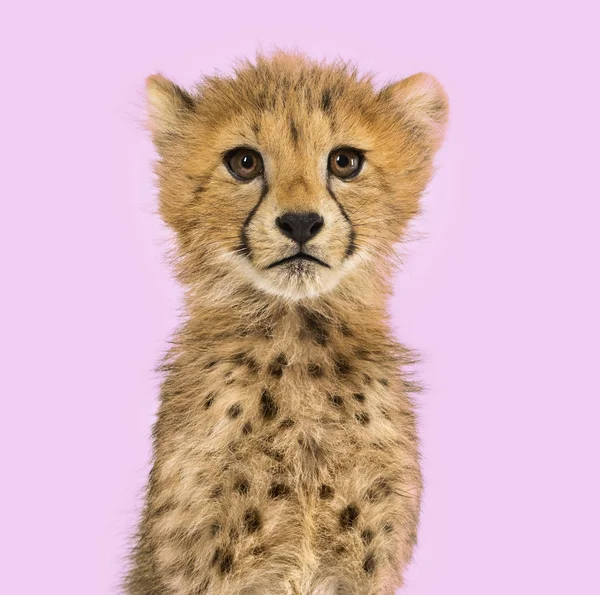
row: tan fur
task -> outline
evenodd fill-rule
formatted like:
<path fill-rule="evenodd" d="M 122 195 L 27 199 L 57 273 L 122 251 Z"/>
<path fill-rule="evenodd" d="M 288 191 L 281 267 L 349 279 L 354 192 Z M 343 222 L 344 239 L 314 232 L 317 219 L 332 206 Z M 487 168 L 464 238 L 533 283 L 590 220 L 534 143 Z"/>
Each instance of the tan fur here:
<path fill-rule="evenodd" d="M 160 409 L 154 431 L 154 459 L 143 517 L 125 591 L 131 595 L 223 595 L 227 594 L 388 595 L 400 584 L 416 539 L 421 485 L 415 417 L 410 395 L 415 389 L 402 370 L 413 361 L 410 353 L 394 341 L 388 328 L 386 311 L 394 243 L 401 240 L 432 172 L 432 159 L 443 137 L 448 101 L 438 83 L 430 75 L 417 75 L 376 91 L 370 80 L 344 64 L 321 65 L 294 54 L 280 53 L 241 65 L 234 76 L 206 78 L 191 95 L 157 75 L 148 79 L 150 125 L 159 154 L 160 213 L 177 235 L 176 272 L 186 291 L 184 321 L 165 364 Z M 275 217 L 289 211 L 318 211 L 325 219 L 323 231 L 308 244 L 312 254 L 331 264 L 329 269 L 301 260 L 297 266 L 265 268 L 270 263 L 294 253 L 294 245 L 275 227 Z M 265 176 L 248 183 L 237 182 L 223 164 L 223 153 L 240 145 L 252 147 L 264 157 Z M 365 166 L 357 178 L 346 182 L 326 176 L 328 152 L 342 145 L 365 150 Z"/>

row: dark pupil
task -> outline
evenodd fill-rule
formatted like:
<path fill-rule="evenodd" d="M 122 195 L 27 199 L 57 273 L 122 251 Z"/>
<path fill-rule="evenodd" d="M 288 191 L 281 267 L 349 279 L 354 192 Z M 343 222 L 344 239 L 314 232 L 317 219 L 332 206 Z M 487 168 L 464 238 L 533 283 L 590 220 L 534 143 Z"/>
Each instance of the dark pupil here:
<path fill-rule="evenodd" d="M 350 160 L 348 156 L 343 154 L 342 155 L 338 155 L 336 159 L 336 163 L 339 168 L 343 169 L 349 166 L 350 164 Z"/>
<path fill-rule="evenodd" d="M 247 155 L 243 157 L 242 156 L 241 164 L 244 169 L 252 169 L 254 164 L 254 160 L 252 156 L 248 155 Z"/>

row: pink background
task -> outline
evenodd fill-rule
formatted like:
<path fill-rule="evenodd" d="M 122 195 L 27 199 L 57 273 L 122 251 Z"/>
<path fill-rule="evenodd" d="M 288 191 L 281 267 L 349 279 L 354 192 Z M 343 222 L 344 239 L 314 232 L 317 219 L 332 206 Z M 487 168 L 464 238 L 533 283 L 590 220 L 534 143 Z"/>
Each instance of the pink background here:
<path fill-rule="evenodd" d="M 150 166 L 153 151 L 143 127 L 144 76 L 160 70 L 186 86 L 215 68 L 228 70 L 234 57 L 252 55 L 257 47 L 296 46 L 317 57 L 343 56 L 379 73 L 380 82 L 426 69 L 444 82 L 452 102 L 451 127 L 415 235 L 420 238 L 406 246 L 407 262 L 397 281 L 392 308 L 398 337 L 424 354 L 421 376 L 430 389 L 420 398 L 426 488 L 419 548 L 408 576 L 406 595 L 600 594 L 599 390 L 599 165 L 598 18 L 589 2 L 409 2 L 210 2 L 104 2 L 23 2 L 2 8 L 1 24 L 2 270 L 2 408 L 1 423 L 2 573 L 0 590 L 8 595 L 113 595 L 148 469 L 150 427 L 155 409 L 158 379 L 153 370 L 176 323 L 179 295 L 163 258 L 167 238 L 156 217 Z"/>

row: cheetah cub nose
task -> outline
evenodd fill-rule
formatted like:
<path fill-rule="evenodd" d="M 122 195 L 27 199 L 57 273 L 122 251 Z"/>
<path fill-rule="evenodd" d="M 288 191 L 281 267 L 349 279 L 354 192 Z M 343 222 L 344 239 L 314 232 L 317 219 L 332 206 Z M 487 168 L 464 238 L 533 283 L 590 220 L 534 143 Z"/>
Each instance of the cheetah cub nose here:
<path fill-rule="evenodd" d="M 322 228 L 324 223 L 323 219 L 319 214 L 314 212 L 302 213 L 296 213 L 290 212 L 276 218 L 276 223 L 282 234 L 291 239 L 295 242 L 301 245 L 307 242 L 318 234 Z"/>

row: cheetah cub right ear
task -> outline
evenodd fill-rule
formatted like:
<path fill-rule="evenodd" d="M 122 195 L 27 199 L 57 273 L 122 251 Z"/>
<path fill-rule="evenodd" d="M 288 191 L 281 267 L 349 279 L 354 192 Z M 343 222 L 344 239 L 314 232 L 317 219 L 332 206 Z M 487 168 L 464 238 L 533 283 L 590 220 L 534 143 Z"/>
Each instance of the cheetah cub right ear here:
<path fill-rule="evenodd" d="M 425 73 L 419 73 L 387 86 L 380 92 L 380 99 L 393 103 L 409 129 L 413 130 L 421 139 L 426 141 L 428 148 L 434 151 L 438 149 L 443 140 L 448 119 L 449 104 L 447 96 L 441 84 L 432 75 Z"/>
<path fill-rule="evenodd" d="M 159 74 L 149 76 L 146 80 L 146 86 L 148 105 L 148 125 L 155 143 L 159 151 L 162 145 L 175 137 L 180 136 L 186 125 L 195 111 L 196 101 L 190 94 L 165 77 Z"/>

